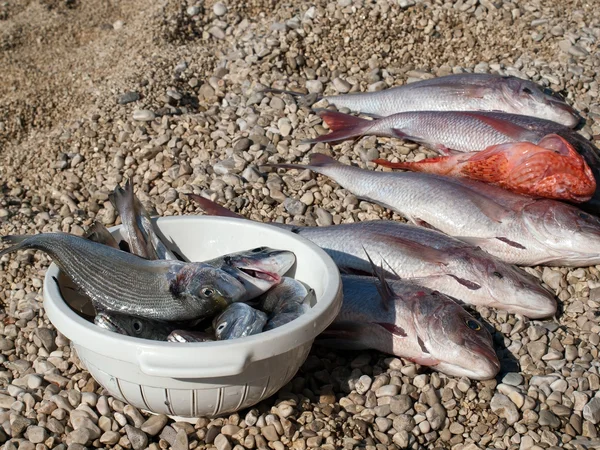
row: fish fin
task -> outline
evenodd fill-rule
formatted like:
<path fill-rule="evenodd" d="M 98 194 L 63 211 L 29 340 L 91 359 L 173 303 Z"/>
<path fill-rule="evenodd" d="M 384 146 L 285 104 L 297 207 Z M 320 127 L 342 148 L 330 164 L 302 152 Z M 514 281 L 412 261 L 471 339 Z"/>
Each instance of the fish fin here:
<path fill-rule="evenodd" d="M 371 266 L 373 272 L 373 276 L 377 277 L 379 283 L 376 287 L 380 295 L 382 308 L 387 311 L 390 307 L 393 301 L 394 294 L 392 289 L 388 282 L 386 281 L 383 269 L 383 263 L 381 266 L 381 270 L 378 272 L 377 267 L 366 250 L 363 245 L 363 248 Z"/>
<path fill-rule="evenodd" d="M 377 322 L 376 325 L 378 325 L 385 329 L 395 336 L 402 337 L 407 337 L 407 334 L 405 330 L 398 326 L 394 324 L 382 322 Z"/>
<path fill-rule="evenodd" d="M 485 196 L 470 188 L 472 194 L 468 196 L 468 199 L 478 207 L 484 215 L 485 215 L 490 219 L 501 224 L 506 217 L 512 215 L 513 211 L 501 205 L 490 198 Z"/>
<path fill-rule="evenodd" d="M 201 207 L 200 208 L 209 215 L 244 219 L 246 218 L 212 201 L 201 196 L 196 194 L 191 193 L 186 195 Z"/>
<path fill-rule="evenodd" d="M 470 290 L 476 290 L 481 289 L 481 285 L 480 285 L 476 283 L 456 276 L 452 274 L 447 275 L 453 278 L 454 278 L 457 282 L 466 287 Z"/>
<path fill-rule="evenodd" d="M 462 114 L 475 118 L 486 124 L 499 132 L 504 134 L 518 141 L 526 141 L 525 137 L 531 135 L 531 132 L 527 129 L 508 120 L 489 116 L 479 112 L 470 111 L 462 112 Z"/>
<path fill-rule="evenodd" d="M 439 364 L 440 360 L 434 358 L 428 355 L 423 355 L 423 356 L 407 358 L 406 359 L 423 366 L 435 366 Z"/>
<path fill-rule="evenodd" d="M 23 248 L 27 248 L 27 239 L 33 237 L 32 235 L 6 235 L 0 239 L 3 244 L 14 244 L 6 249 L 0 251 L 0 258 L 4 257 L 3 256 L 16 251 Z"/>
<path fill-rule="evenodd" d="M 470 236 L 453 236 L 457 239 L 476 247 L 482 248 L 482 245 L 485 245 L 491 238 L 486 238 Z M 513 247 L 524 250 L 527 248 L 517 242 L 508 239 L 503 237 L 495 237 L 494 239 L 499 240 Z"/>
<path fill-rule="evenodd" d="M 376 233 L 374 233 L 381 241 L 400 244 L 403 248 L 403 252 L 419 258 L 425 259 L 430 262 L 441 265 L 447 265 L 448 253 L 429 246 L 398 236 L 393 236 Z"/>
<path fill-rule="evenodd" d="M 319 136 L 313 139 L 303 140 L 300 144 L 310 144 L 320 142 L 329 142 L 342 140 L 357 137 L 362 137 L 363 133 L 372 125 L 373 121 L 328 109 L 320 111 L 319 115 L 332 131 L 328 134 Z"/>
<path fill-rule="evenodd" d="M 342 164 L 330 157 L 324 154 L 320 153 L 312 153 L 309 157 L 309 164 L 301 164 L 279 163 L 270 163 L 262 165 L 268 167 L 282 168 L 293 169 L 307 169 L 312 170 L 318 172 L 318 169 L 324 167 L 328 167 Z"/>
<path fill-rule="evenodd" d="M 504 237 L 496 237 L 496 239 L 501 241 L 511 246 L 519 249 L 526 250 L 526 247 L 522 245 L 517 242 L 510 240 Z"/>
<path fill-rule="evenodd" d="M 92 241 L 100 243 L 114 248 L 119 249 L 119 245 L 115 238 L 101 222 L 95 221 L 92 225 L 87 231 L 83 237 Z"/>

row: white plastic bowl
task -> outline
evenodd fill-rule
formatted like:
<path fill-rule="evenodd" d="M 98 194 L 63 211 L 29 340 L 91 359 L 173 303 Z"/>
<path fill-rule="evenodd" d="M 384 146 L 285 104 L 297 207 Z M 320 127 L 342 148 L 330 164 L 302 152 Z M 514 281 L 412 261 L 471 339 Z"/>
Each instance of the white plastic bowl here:
<path fill-rule="evenodd" d="M 272 226 L 244 219 L 208 216 L 175 216 L 154 219 L 167 244 L 191 261 L 207 260 L 228 253 L 263 246 L 294 251 L 297 261 L 288 274 L 310 285 L 316 292 L 316 303 L 309 312 L 281 327 L 251 336 L 234 340 L 203 343 L 176 343 L 145 340 L 109 332 L 82 318 L 66 304 L 53 278 L 60 274 L 58 267 L 53 262 L 47 271 L 44 282 L 44 308 L 55 328 L 70 339 L 80 359 L 93 377 L 115 397 L 140 409 L 179 418 L 221 415 L 249 407 L 274 394 L 292 379 L 306 359 L 316 336 L 329 326 L 339 312 L 342 300 L 340 275 L 337 266 L 321 248 L 291 232 Z M 117 238 L 121 238 L 120 226 L 109 229 Z"/>

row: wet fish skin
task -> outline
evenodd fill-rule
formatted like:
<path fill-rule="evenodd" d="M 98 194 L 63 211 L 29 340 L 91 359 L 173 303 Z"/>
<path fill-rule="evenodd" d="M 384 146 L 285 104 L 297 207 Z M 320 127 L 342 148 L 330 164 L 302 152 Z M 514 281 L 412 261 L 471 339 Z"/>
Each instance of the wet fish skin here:
<path fill-rule="evenodd" d="M 463 376 L 478 380 L 492 379 L 499 372 L 500 364 L 493 347 L 492 336 L 484 326 L 451 298 L 435 291 L 399 280 L 390 280 L 379 274 L 378 278 L 342 274 L 343 299 L 341 311 L 330 327 L 317 337 L 316 344 L 338 349 L 361 350 L 373 349 L 410 360 L 451 376 Z"/>
<path fill-rule="evenodd" d="M 284 277 L 281 283 L 266 293 L 259 301 L 261 310 L 269 313 L 268 320 L 263 331 L 267 331 L 276 328 L 292 321 L 308 311 L 315 297 L 315 291 L 303 283 L 290 277 Z"/>
<path fill-rule="evenodd" d="M 116 249 L 120 249 L 119 244 L 115 238 L 101 222 L 95 221 L 85 234 L 84 237 L 91 240 L 102 244 L 107 245 Z"/>
<path fill-rule="evenodd" d="M 521 142 L 493 145 L 480 152 L 470 152 L 412 162 L 393 163 L 380 159 L 373 160 L 373 162 L 385 167 L 457 177 L 468 178 L 494 184 L 519 194 L 570 201 L 578 203 L 590 200 L 596 189 L 596 182 L 592 172 L 581 155 L 563 138 L 555 134 L 548 134 L 537 144 Z"/>
<path fill-rule="evenodd" d="M 31 236 L 7 236 L 2 239 L 2 243 L 11 243 L 15 245 L 0 251 L 0 256 L 22 249 L 36 249 L 47 253 L 57 265 L 92 302 L 98 312 L 106 310 L 166 321 L 189 320 L 217 313 L 231 303 L 239 300 L 245 293 L 243 286 L 235 278 L 223 271 L 202 263 L 185 263 L 178 261 L 148 260 L 81 237 L 65 233 L 44 233 Z"/>
<path fill-rule="evenodd" d="M 110 201 L 118 212 L 123 225 L 122 229 L 129 245 L 132 253 L 147 259 L 156 259 L 179 260 L 164 244 L 156 234 L 150 217 L 140 201 L 134 193 L 133 186 L 130 179 L 128 179 L 124 189 L 117 185 L 115 189 L 109 196 Z"/>
<path fill-rule="evenodd" d="M 415 172 L 384 172 L 367 170 L 339 163 L 325 154 L 312 153 L 309 165 L 285 164 L 268 164 L 275 167 L 308 169 L 329 177 L 358 197 L 381 205 L 397 212 L 414 224 L 429 227 L 477 246 L 508 263 L 524 265 L 588 266 L 600 263 L 600 219 L 585 213 L 576 207 L 559 201 L 548 199 L 535 199 L 510 192 L 499 187 L 476 181 Z"/>
<path fill-rule="evenodd" d="M 172 342 L 210 342 L 215 341 L 215 337 L 208 333 L 200 331 L 178 330 L 174 330 L 167 336 L 167 341 Z"/>
<path fill-rule="evenodd" d="M 143 339 L 162 341 L 167 341 L 167 338 L 172 331 L 173 325 L 168 323 L 156 320 L 152 320 L 134 316 L 106 311 L 97 314 L 93 322 L 100 327 L 112 332 Z"/>
<path fill-rule="evenodd" d="M 402 85 L 375 92 L 354 93 L 338 95 L 320 96 L 338 108 L 345 107 L 353 111 L 380 117 L 410 111 L 501 111 L 548 119 L 572 128 L 580 122 L 579 114 L 566 102 L 536 83 L 516 77 L 491 74 L 464 73 L 438 77 Z M 266 91 L 278 91 L 272 89 Z"/>
<path fill-rule="evenodd" d="M 215 331 L 216 340 L 222 340 L 235 339 L 260 333 L 263 329 L 267 321 L 267 315 L 263 312 L 253 308 L 245 303 L 234 303 L 230 305 L 213 320 L 213 327 Z"/>
<path fill-rule="evenodd" d="M 294 233 L 314 243 L 328 253 L 343 273 L 371 274 L 370 262 L 366 257 L 365 250 L 369 252 L 378 264 L 384 258 L 391 268 L 384 267 L 385 276 L 394 277 L 396 273 L 404 280 L 436 290 L 468 304 L 497 308 L 532 318 L 550 317 L 556 313 L 557 304 L 554 296 L 542 287 L 538 279 L 521 269 L 508 264 L 480 249 L 443 233 L 420 226 L 387 220 L 375 220 L 321 227 L 302 226 L 274 223 L 268 224 Z M 209 200 L 204 198 L 195 200 L 207 214 L 244 218 Z"/>

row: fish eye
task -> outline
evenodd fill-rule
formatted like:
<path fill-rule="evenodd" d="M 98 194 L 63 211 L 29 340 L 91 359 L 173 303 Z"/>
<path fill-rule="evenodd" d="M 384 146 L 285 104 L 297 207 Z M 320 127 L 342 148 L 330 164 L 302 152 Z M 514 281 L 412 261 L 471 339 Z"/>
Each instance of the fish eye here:
<path fill-rule="evenodd" d="M 579 212 L 578 215 L 579 218 L 584 219 L 588 219 L 589 217 L 589 215 L 583 212 Z"/>
<path fill-rule="evenodd" d="M 135 332 L 140 332 L 142 328 L 142 325 L 140 321 L 136 320 L 133 323 L 133 328 Z"/>
<path fill-rule="evenodd" d="M 476 321 L 472 319 L 468 319 L 467 321 L 466 319 L 466 323 L 469 328 L 475 331 L 477 331 L 481 330 L 481 325 Z"/>
<path fill-rule="evenodd" d="M 206 287 L 201 290 L 201 292 L 202 296 L 207 297 L 211 297 L 213 296 L 215 292 L 213 289 Z"/>
<path fill-rule="evenodd" d="M 499 272 L 495 271 L 494 270 L 493 275 L 496 277 L 500 279 L 503 279 L 504 278 L 502 274 Z"/>
<path fill-rule="evenodd" d="M 227 322 L 224 322 L 222 323 L 218 326 L 216 331 L 221 331 L 226 328 L 227 324 Z"/>

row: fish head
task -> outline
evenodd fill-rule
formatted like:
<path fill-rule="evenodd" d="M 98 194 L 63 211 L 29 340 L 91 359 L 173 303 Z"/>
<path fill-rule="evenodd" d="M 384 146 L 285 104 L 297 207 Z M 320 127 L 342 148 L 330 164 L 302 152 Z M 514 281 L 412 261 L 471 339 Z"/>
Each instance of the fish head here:
<path fill-rule="evenodd" d="M 590 214 L 570 204 L 551 200 L 541 199 L 525 207 L 522 214 L 529 233 L 537 245 L 544 246 L 549 254 L 557 256 L 566 261 L 585 263 L 589 261 L 590 255 L 597 256 L 600 251 L 600 218 Z M 553 249 L 557 246 L 561 248 L 560 253 Z"/>
<path fill-rule="evenodd" d="M 244 303 L 233 303 L 213 320 L 213 326 L 217 340 L 221 340 L 238 338 L 250 334 L 255 330 L 259 318 L 258 311 Z M 266 315 L 262 313 L 265 317 L 266 323 Z"/>
<path fill-rule="evenodd" d="M 250 250 L 233 253 L 223 257 L 221 268 L 236 278 L 247 290 L 252 298 L 262 294 L 278 284 L 282 281 L 282 276 L 292 267 L 296 260 L 294 253 L 286 250 L 278 250 L 267 247 L 259 247 Z"/>
<path fill-rule="evenodd" d="M 158 340 L 165 341 L 170 331 L 167 325 L 160 322 L 129 315 L 104 311 L 97 314 L 94 320 L 95 324 L 103 328 L 112 332 L 143 339 Z"/>
<path fill-rule="evenodd" d="M 208 342 L 216 340 L 208 333 L 199 331 L 177 330 L 173 330 L 167 337 L 167 341 L 172 342 Z"/>
<path fill-rule="evenodd" d="M 545 318 L 556 314 L 557 303 L 552 293 L 545 289 L 536 277 L 517 267 L 506 263 L 491 256 L 481 249 L 469 249 L 465 254 L 463 259 L 464 263 L 463 269 L 470 272 L 470 279 L 475 280 L 477 288 L 484 290 L 483 294 L 490 302 L 488 306 L 509 311 L 515 314 L 521 314 L 530 318 Z"/>
<path fill-rule="evenodd" d="M 435 291 L 435 295 L 426 296 L 421 301 L 415 302 L 414 315 L 414 322 L 418 340 L 424 354 L 439 362 L 433 366 L 438 370 L 452 376 L 465 376 L 472 379 L 489 379 L 495 377 L 500 369 L 500 364 L 494 348 L 491 334 L 480 321 L 476 319 L 457 303 L 442 294 Z"/>
<path fill-rule="evenodd" d="M 528 110 L 533 112 L 538 117 L 565 125 L 569 127 L 573 127 L 579 123 L 580 119 L 577 111 L 551 90 L 543 87 L 534 82 L 514 77 L 508 77 L 505 83 L 500 83 L 505 102 L 512 106 L 516 114 L 526 114 L 522 111 Z"/>
<path fill-rule="evenodd" d="M 182 303 L 184 307 L 192 311 L 196 317 L 207 316 L 224 310 L 228 305 L 241 300 L 247 296 L 247 289 L 239 280 L 226 271 L 204 263 L 190 263 L 181 265 L 173 275 L 170 281 L 171 294 Z"/>

